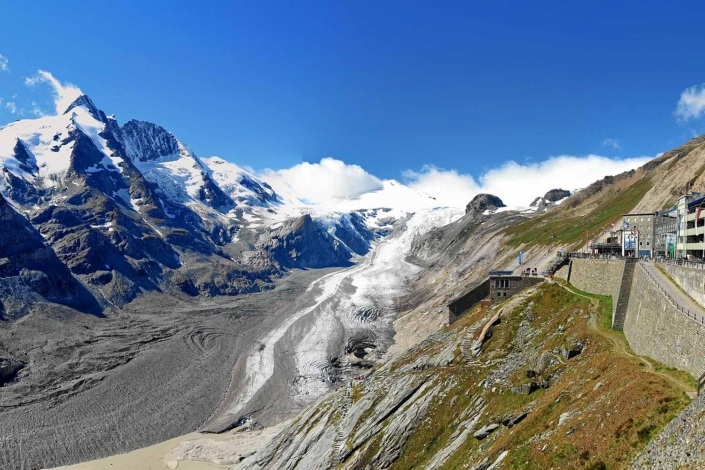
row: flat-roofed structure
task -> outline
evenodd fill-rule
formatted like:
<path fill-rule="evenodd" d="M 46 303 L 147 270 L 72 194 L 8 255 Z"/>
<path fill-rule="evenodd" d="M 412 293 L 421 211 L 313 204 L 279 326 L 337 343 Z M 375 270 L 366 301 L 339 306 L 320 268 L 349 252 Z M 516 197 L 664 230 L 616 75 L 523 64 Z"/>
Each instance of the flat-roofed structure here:
<path fill-rule="evenodd" d="M 489 278 L 490 296 L 490 300 L 493 301 L 507 298 L 512 296 L 524 289 L 544 281 L 544 276 L 537 276 L 515 275 L 510 271 L 492 271 Z"/>

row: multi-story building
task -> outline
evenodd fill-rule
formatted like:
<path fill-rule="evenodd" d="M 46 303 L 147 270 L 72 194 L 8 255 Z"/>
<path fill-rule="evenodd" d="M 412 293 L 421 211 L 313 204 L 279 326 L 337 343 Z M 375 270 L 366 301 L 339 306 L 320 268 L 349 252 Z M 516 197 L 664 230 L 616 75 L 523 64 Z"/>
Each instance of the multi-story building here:
<path fill-rule="evenodd" d="M 654 217 L 654 228 L 655 226 L 653 257 L 663 257 L 674 258 L 676 254 L 677 216 L 676 206 L 672 208 L 655 214 Z"/>
<path fill-rule="evenodd" d="M 692 193 L 680 197 L 676 209 L 676 249 L 676 257 L 705 258 L 705 197 L 698 193 Z"/>
<path fill-rule="evenodd" d="M 623 237 L 623 243 L 625 250 L 625 255 L 630 256 L 636 256 L 640 257 L 645 256 L 652 257 L 654 253 L 655 225 L 655 213 L 635 213 L 633 214 L 624 214 L 622 218 L 622 227 L 624 230 Z"/>

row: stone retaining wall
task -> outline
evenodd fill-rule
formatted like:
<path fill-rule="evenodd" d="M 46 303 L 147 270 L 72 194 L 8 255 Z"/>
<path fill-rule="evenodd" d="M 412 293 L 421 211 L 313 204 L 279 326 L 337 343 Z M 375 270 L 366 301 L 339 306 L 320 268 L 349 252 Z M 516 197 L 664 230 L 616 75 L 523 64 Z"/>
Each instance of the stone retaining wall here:
<path fill-rule="evenodd" d="M 452 324 L 456 321 L 466 312 L 482 300 L 490 296 L 490 280 L 488 278 L 471 289 L 471 290 L 452 302 L 448 306 L 449 312 L 448 321 L 448 325 Z"/>
<path fill-rule="evenodd" d="M 612 314 L 614 319 L 616 311 L 622 277 L 624 270 L 625 260 L 578 259 L 571 259 L 570 278 L 570 283 L 574 286 L 583 291 L 596 294 L 611 296 L 613 309 Z M 554 276 L 566 280 L 569 270 L 569 266 L 563 266 Z"/>
<path fill-rule="evenodd" d="M 702 306 L 705 306 L 705 270 L 701 269 L 667 264 L 660 263 L 657 265 L 665 270 L 674 281 L 698 303 Z"/>
<path fill-rule="evenodd" d="M 669 366 L 684 370 L 697 378 L 705 371 L 705 327 L 680 312 L 652 281 L 641 266 L 637 266 L 634 272 L 630 301 L 628 307 L 623 329 L 629 344 L 635 353 L 653 358 Z"/>

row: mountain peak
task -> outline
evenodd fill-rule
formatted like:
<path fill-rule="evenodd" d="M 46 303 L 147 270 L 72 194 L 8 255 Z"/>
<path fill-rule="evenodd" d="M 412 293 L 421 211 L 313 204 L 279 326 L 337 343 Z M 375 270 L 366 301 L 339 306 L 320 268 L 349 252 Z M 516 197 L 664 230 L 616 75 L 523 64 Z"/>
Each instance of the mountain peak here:
<path fill-rule="evenodd" d="M 86 109 L 95 119 L 102 121 L 101 117 L 101 113 L 90 98 L 86 94 L 82 94 L 72 102 L 63 114 L 67 114 L 77 107 L 82 107 Z"/>

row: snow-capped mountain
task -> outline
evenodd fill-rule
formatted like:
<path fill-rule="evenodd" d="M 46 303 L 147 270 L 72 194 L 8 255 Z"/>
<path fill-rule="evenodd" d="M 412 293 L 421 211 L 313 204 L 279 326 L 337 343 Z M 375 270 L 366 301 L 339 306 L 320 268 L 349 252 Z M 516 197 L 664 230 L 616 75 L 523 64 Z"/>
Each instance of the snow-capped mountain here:
<path fill-rule="evenodd" d="M 208 174 L 236 204 L 242 204 L 250 206 L 259 206 L 264 207 L 281 202 L 280 198 L 274 191 L 268 183 L 260 180 L 253 174 L 232 163 L 226 161 L 218 157 L 201 158 L 201 160 L 207 167 Z"/>
<path fill-rule="evenodd" d="M 36 235 L 32 249 L 19 258 L 27 259 L 37 252 L 54 258 L 45 268 L 35 262 L 28 274 L 20 262 L 2 262 L 8 248 L 0 249 L 0 316 L 21 316 L 22 309 L 3 307 L 14 285 L 40 278 L 44 284 L 55 282 L 57 272 L 71 273 L 77 286 L 64 301 L 73 305 L 80 296 L 84 305 L 121 305 L 143 292 L 168 290 L 194 295 L 229 295 L 259 290 L 287 269 L 346 265 L 369 250 L 372 242 L 390 232 L 396 223 L 416 211 L 437 206 L 434 199 L 393 181 L 386 181 L 381 189 L 353 198 L 312 206 L 278 195 L 271 186 L 249 171 L 217 157 L 201 158 L 171 133 L 155 123 L 131 120 L 121 126 L 115 118 L 98 109 L 89 97 L 82 94 L 62 115 L 17 121 L 0 128 L 0 194 L 6 216 Z M 39 289 L 33 289 L 24 305 L 46 297 Z"/>

